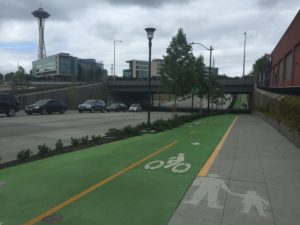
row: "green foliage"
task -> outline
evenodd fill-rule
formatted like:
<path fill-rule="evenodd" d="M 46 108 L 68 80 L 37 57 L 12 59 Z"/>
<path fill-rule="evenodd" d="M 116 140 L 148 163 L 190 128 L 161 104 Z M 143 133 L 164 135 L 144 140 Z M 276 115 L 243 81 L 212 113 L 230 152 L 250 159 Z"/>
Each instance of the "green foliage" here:
<path fill-rule="evenodd" d="M 18 68 L 16 72 L 15 73 L 7 74 L 9 75 L 5 78 L 8 79 L 9 79 L 11 83 L 11 87 L 14 92 L 15 92 L 20 89 L 27 89 L 30 85 L 30 83 L 28 77 L 30 76 L 26 75 L 25 70 L 22 66 L 18 66 Z"/>
<path fill-rule="evenodd" d="M 277 98 L 265 97 L 265 103 L 264 107 L 260 107 L 258 110 L 277 120 L 280 123 L 282 123 L 289 127 L 293 130 L 300 133 L 300 96 L 283 96 L 279 98 Z"/>
<path fill-rule="evenodd" d="M 161 73 L 162 78 L 161 79 L 164 89 L 168 92 L 172 94 L 176 97 L 184 95 L 190 93 L 192 87 L 194 82 L 194 65 L 195 59 L 192 52 L 192 47 L 187 41 L 186 34 L 184 33 L 182 27 L 178 31 L 177 35 L 173 37 L 171 42 L 169 46 L 166 51 L 166 55 L 162 57 L 164 60 L 162 64 Z"/>
<path fill-rule="evenodd" d="M 62 150 L 63 148 L 63 143 L 61 139 L 60 139 L 57 141 L 55 147 L 56 145 L 56 150 Z"/>
<path fill-rule="evenodd" d="M 38 145 L 38 155 L 43 156 L 47 154 L 51 149 L 47 146 L 45 145 L 47 144 L 42 144 L 44 145 Z"/>
<path fill-rule="evenodd" d="M 300 132 L 300 96 L 287 96 L 281 100 L 279 104 L 280 118 L 281 122 L 282 121 L 288 125 L 290 127 Z"/>
<path fill-rule="evenodd" d="M 33 152 L 29 149 L 25 150 L 23 150 L 19 152 L 18 151 L 17 158 L 17 159 L 21 161 L 25 161 L 29 159 L 32 153 Z"/>
<path fill-rule="evenodd" d="M 82 137 L 81 138 L 81 143 L 84 145 L 88 144 L 89 140 L 89 136 L 87 135 Z"/>
<path fill-rule="evenodd" d="M 99 135 L 92 135 L 91 138 L 92 142 L 96 144 L 101 144 L 102 142 L 102 137 Z"/>
<path fill-rule="evenodd" d="M 261 74 L 266 74 L 268 70 L 269 70 L 271 65 L 270 56 L 269 54 L 266 54 L 264 55 L 258 59 L 257 59 L 253 65 L 252 73 L 255 78 L 258 79 L 260 73 Z"/>
<path fill-rule="evenodd" d="M 208 79 L 205 79 L 207 76 L 208 75 L 206 70 L 205 67 L 203 56 L 199 56 L 196 60 L 195 62 L 194 73 L 195 85 L 198 89 L 198 90 L 197 94 L 199 98 L 202 98 L 207 95 L 209 86 L 208 83 Z"/>
<path fill-rule="evenodd" d="M 71 145 L 75 147 L 79 145 L 80 141 L 80 139 L 71 137 Z"/>

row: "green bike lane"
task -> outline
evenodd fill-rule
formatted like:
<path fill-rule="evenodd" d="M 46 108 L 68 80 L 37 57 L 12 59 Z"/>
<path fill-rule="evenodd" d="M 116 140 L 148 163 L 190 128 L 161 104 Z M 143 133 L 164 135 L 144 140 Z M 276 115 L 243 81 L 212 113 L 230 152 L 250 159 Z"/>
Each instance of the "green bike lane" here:
<path fill-rule="evenodd" d="M 204 164 L 234 119 L 234 115 L 224 115 L 204 118 L 184 125 L 175 129 L 155 134 L 149 134 L 120 141 L 54 157 L 6 169 L 0 170 L 0 199 L 1 203 L 0 218 L 0 224 L 4 225 L 29 224 L 59 224 L 86 225 L 103 224 L 107 225 L 118 224 L 127 224 L 166 225 L 181 199 Z M 91 191 L 60 207 L 60 204 L 83 192 L 94 185 L 129 167 L 130 165 L 135 165 Z M 181 158 L 181 164 L 175 162 L 173 166 L 167 167 L 172 161 Z M 39 221 L 46 213 L 56 208 L 53 212 L 47 214 L 47 218 Z M 144 158 L 158 151 L 154 157 Z"/>

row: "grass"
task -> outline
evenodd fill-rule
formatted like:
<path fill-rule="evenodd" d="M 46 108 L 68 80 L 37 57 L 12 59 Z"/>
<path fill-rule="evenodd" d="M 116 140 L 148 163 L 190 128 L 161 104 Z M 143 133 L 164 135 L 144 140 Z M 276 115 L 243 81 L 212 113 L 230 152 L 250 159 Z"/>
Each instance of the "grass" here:
<path fill-rule="evenodd" d="M 235 103 L 234 101 L 233 109 L 241 109 L 242 107 L 242 95 L 237 95 L 236 98 Z"/>
<path fill-rule="evenodd" d="M 235 116 L 231 115 L 223 115 L 205 118 L 185 125 L 175 129 L 161 133 L 145 135 L 90 148 L 84 151 L 78 151 L 41 160 L 10 168 L 0 170 L 0 197 L 1 201 L 0 222 L 4 225 L 15 225 L 22 224 L 77 194 L 89 187 L 169 144 L 175 140 L 180 141 L 175 145 L 96 190 L 55 213 L 55 215 L 63 218 L 58 224 L 94 225 L 98 224 L 149 225 L 166 225 L 187 189 L 233 120 Z M 162 167 L 155 170 L 145 170 L 144 165 L 157 159 L 167 162 L 169 158 L 177 156 L 180 152 L 185 154 L 185 162 L 191 164 L 190 170 L 181 174 L 175 173 L 168 169 Z M 191 145 L 197 141 L 201 145 Z"/>

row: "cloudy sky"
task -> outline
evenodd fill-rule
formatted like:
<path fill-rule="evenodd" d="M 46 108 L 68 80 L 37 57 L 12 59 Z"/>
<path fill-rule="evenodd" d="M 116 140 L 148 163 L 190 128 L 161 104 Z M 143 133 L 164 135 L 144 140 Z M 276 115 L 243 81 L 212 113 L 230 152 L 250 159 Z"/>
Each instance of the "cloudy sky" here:
<path fill-rule="evenodd" d="M 0 73 L 4 74 L 11 71 L 15 71 L 18 64 L 24 67 L 28 72 L 31 68 L 31 62 L 37 58 L 38 29 L 36 20 L 30 13 L 41 6 L 52 15 L 46 22 L 45 31 L 45 39 L 47 56 L 64 51 L 80 58 L 94 58 L 99 61 L 103 61 L 106 69 L 110 75 L 113 62 L 113 40 L 122 40 L 122 43 L 116 43 L 116 73 L 122 76 L 122 70 L 128 67 L 126 61 L 131 59 L 148 60 L 148 43 L 144 27 L 153 27 L 157 28 L 153 42 L 153 58 L 162 58 L 172 38 L 177 32 L 179 28 L 183 28 L 189 42 L 200 42 L 208 47 L 212 45 L 214 49 L 213 53 L 215 64 L 219 69 L 219 73 L 231 76 L 242 76 L 244 32 L 247 32 L 246 58 L 246 74 L 251 71 L 253 63 L 265 53 L 271 53 L 274 48 L 298 11 L 300 4 L 300 0 L 250 0 L 246 1 L 238 0 L 84 0 L 0 0 Z M 195 55 L 203 55 L 207 66 L 209 59 L 209 52 L 200 46 L 195 45 L 193 50 Z"/>

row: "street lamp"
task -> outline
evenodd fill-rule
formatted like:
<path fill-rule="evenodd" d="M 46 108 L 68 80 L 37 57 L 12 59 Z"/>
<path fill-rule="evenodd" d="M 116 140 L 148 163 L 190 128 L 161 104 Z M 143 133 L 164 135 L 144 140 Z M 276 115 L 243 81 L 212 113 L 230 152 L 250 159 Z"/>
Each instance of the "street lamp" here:
<path fill-rule="evenodd" d="M 200 43 L 192 42 L 193 43 L 189 43 L 193 45 L 196 44 L 201 45 L 203 47 L 207 50 L 210 51 L 210 55 L 209 68 L 209 75 L 208 79 L 209 83 L 208 88 L 208 100 L 207 98 L 208 104 L 208 112 L 210 112 L 210 98 L 211 86 L 210 82 L 212 69 L 212 64 L 211 66 L 212 60 L 212 54 L 213 48 L 211 45 L 209 48 L 204 45 Z"/>
<path fill-rule="evenodd" d="M 152 41 L 154 34 L 154 33 L 156 29 L 154 28 L 145 28 L 145 30 L 147 33 L 147 37 L 149 41 L 149 66 L 148 83 L 148 91 L 147 95 L 148 109 L 148 116 L 147 123 L 148 131 L 150 128 L 150 103 L 151 85 L 151 53 Z"/>
<path fill-rule="evenodd" d="M 245 71 L 245 64 L 246 50 L 246 32 L 244 32 L 244 49 L 243 64 L 243 77 L 244 79 Z"/>
<path fill-rule="evenodd" d="M 114 71 L 113 76 L 115 80 L 115 74 L 116 76 L 115 71 L 115 46 L 116 42 L 120 42 L 120 43 L 123 41 L 119 40 L 114 40 L 114 69 L 113 67 Z"/>

